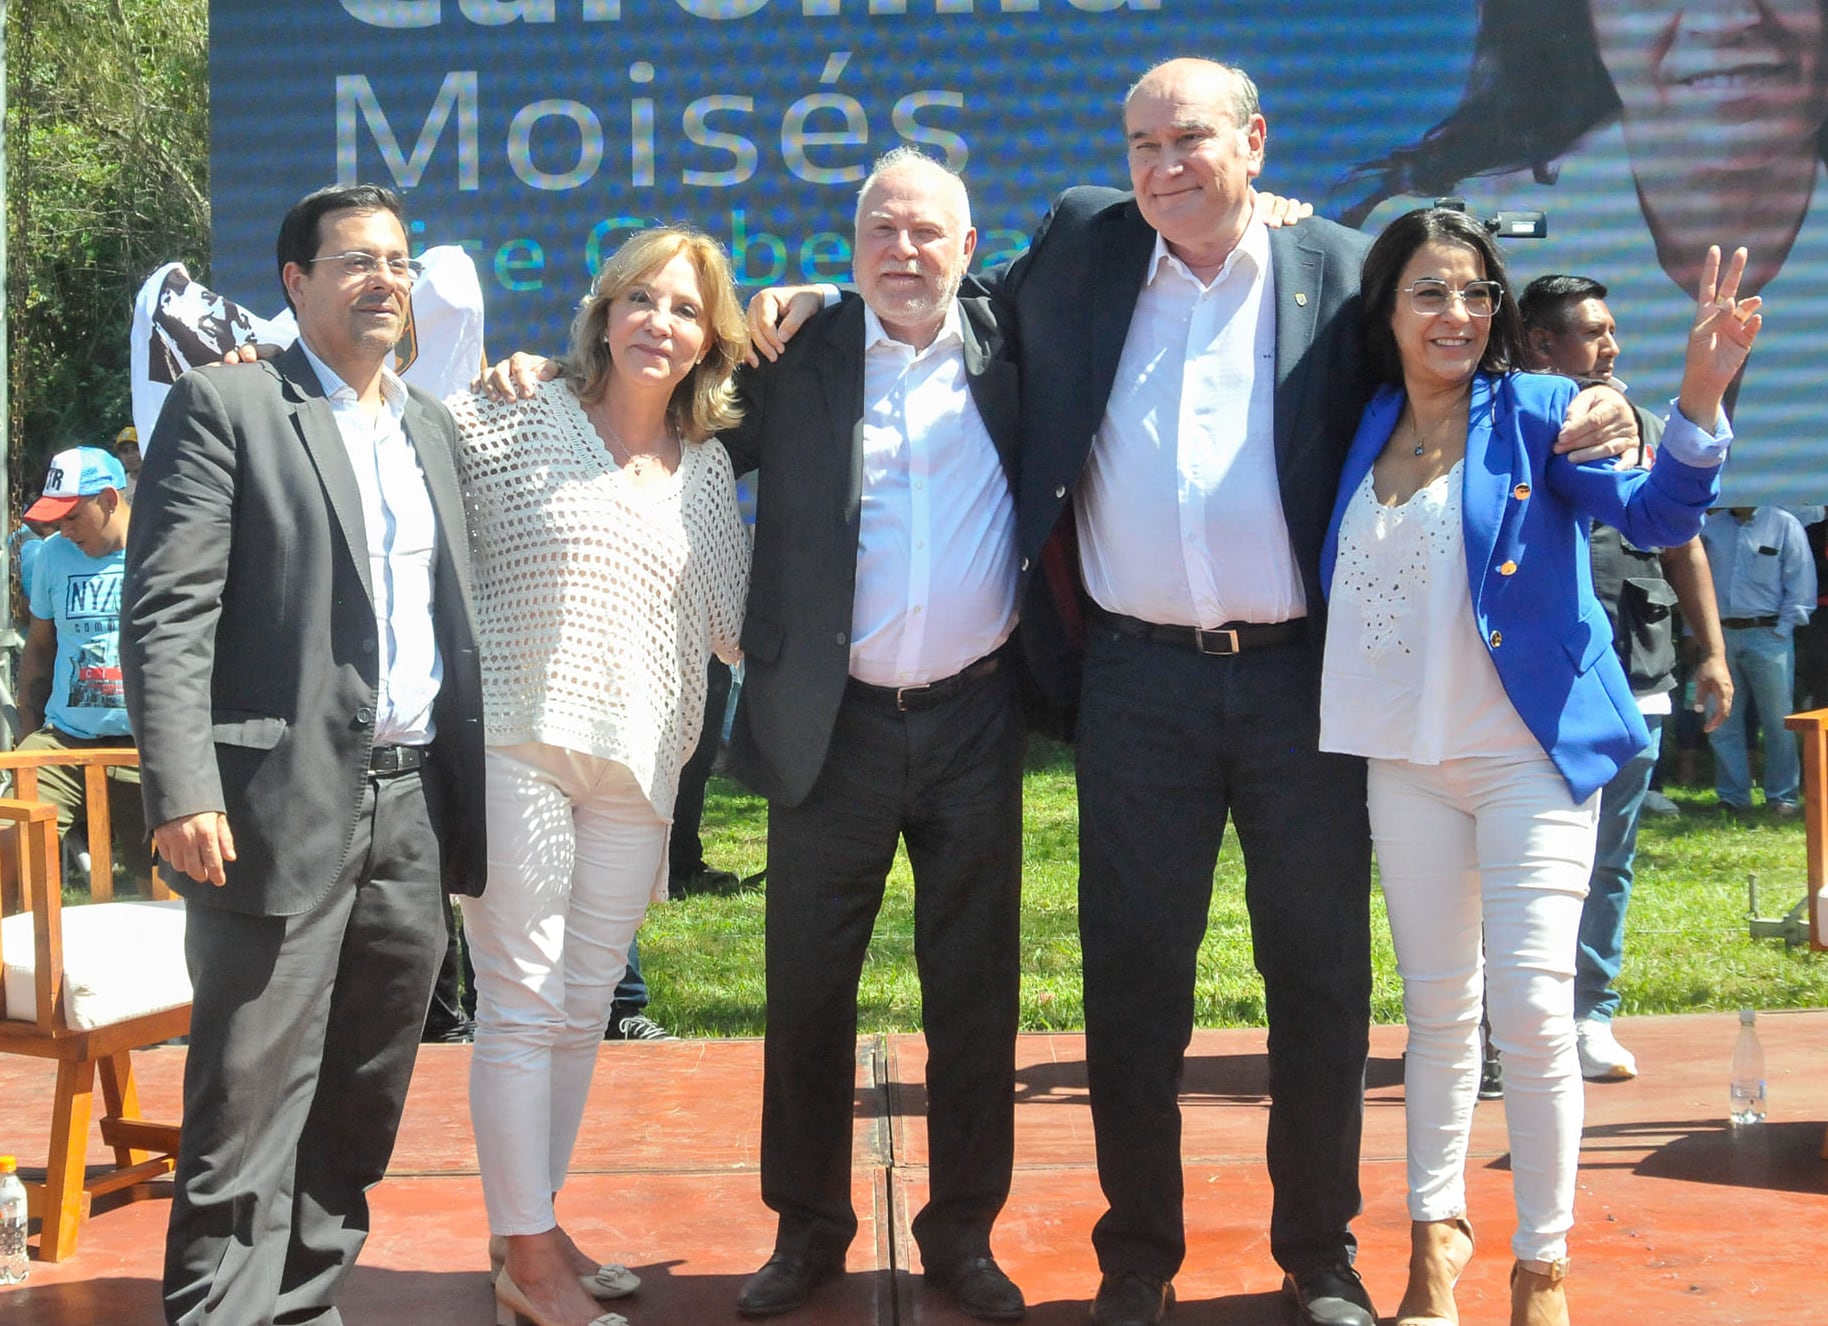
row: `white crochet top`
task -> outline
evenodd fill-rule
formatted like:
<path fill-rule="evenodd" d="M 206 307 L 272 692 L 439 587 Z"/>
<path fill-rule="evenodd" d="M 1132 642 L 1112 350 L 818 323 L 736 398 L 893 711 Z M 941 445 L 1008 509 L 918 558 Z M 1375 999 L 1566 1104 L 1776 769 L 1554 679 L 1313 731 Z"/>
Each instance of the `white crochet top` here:
<path fill-rule="evenodd" d="M 727 454 L 717 442 L 684 443 L 679 467 L 665 483 L 635 486 L 616 464 L 567 383 L 548 381 L 535 398 L 502 405 L 470 392 L 449 399 L 461 436 L 461 473 L 473 552 L 474 598 L 484 697 L 485 739 L 491 746 L 542 742 L 621 763 L 637 777 L 659 816 L 670 821 L 680 769 L 694 747 L 704 714 L 708 654 L 736 662 L 750 561 Z"/>

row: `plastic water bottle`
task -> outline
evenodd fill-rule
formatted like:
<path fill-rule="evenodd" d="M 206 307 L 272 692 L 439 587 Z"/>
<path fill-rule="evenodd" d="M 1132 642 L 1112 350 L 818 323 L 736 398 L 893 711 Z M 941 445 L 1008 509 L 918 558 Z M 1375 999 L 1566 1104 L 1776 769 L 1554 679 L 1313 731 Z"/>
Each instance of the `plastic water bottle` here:
<path fill-rule="evenodd" d="M 1755 1010 L 1743 1007 L 1740 1011 L 1740 1029 L 1732 1060 L 1729 1123 L 1736 1129 L 1764 1123 L 1766 1115 L 1765 1059 L 1755 1026 Z"/>
<path fill-rule="evenodd" d="M 28 1221 L 26 1191 L 17 1175 L 15 1157 L 0 1155 L 0 1284 L 18 1283 L 26 1280 L 29 1270 L 27 1247 Z"/>

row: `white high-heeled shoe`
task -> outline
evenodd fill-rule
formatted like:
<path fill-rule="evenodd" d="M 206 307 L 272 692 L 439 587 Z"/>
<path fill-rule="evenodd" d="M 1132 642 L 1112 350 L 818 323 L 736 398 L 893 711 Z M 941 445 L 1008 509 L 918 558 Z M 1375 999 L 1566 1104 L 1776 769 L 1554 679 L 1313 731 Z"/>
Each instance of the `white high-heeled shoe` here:
<path fill-rule="evenodd" d="M 609 1301 L 629 1296 L 638 1290 L 641 1282 L 637 1276 L 624 1265 L 614 1263 L 600 1264 L 594 1273 L 580 1273 L 579 1280 L 584 1292 L 598 1301 Z M 492 1284 L 499 1278 L 506 1259 L 506 1236 L 490 1236 L 488 1247 Z"/>
<path fill-rule="evenodd" d="M 497 1275 L 494 1284 L 497 1326 L 556 1326 L 552 1320 L 541 1315 L 524 1294 L 514 1283 L 504 1267 Z M 588 1326 L 629 1326 L 628 1319 L 618 1313 L 606 1312 L 593 1319 Z"/>

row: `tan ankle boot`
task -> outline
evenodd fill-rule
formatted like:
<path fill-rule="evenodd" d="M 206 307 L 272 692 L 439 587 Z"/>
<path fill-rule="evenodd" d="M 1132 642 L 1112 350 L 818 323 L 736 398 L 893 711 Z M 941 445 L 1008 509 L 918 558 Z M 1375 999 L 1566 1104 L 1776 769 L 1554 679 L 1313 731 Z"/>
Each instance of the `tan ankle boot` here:
<path fill-rule="evenodd" d="M 1452 1289 L 1472 1256 L 1474 1245 L 1472 1226 L 1463 1215 L 1442 1220 L 1412 1222 L 1412 1247 L 1407 1286 L 1397 1312 L 1396 1326 L 1455 1326 L 1460 1321 Z"/>
<path fill-rule="evenodd" d="M 1564 1288 L 1569 1262 L 1565 1258 L 1555 1261 L 1519 1261 L 1514 1264 L 1511 1274 L 1512 1309 L 1510 1326 L 1569 1326 L 1570 1321 Z"/>

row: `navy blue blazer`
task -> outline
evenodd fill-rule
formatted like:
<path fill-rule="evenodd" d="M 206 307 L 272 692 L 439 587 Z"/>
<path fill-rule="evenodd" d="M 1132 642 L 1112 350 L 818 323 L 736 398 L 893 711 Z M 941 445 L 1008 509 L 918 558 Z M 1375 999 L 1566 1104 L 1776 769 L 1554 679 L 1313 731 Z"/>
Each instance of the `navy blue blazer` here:
<path fill-rule="evenodd" d="M 1587 541 L 1591 519 L 1613 525 L 1638 547 L 1679 545 L 1693 538 L 1718 490 L 1719 467 L 1692 467 L 1665 450 L 1652 470 L 1618 470 L 1611 461 L 1576 465 L 1551 450 L 1577 386 L 1554 374 L 1478 374 L 1473 381 L 1463 485 L 1462 527 L 1475 620 L 1510 702 L 1567 782 L 1575 803 L 1583 802 L 1649 742 L 1647 731 L 1613 646 L 1613 629 L 1593 590 Z M 1349 451 L 1322 551 L 1322 588 L 1330 595 L 1342 514 L 1394 430 L 1406 397 L 1399 388 L 1386 386 L 1369 402 Z"/>

